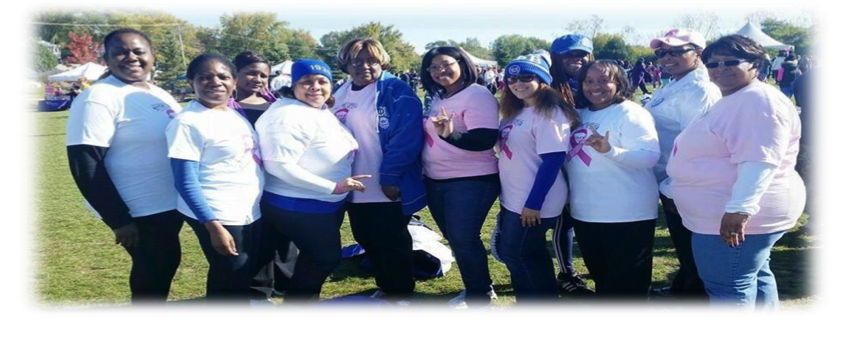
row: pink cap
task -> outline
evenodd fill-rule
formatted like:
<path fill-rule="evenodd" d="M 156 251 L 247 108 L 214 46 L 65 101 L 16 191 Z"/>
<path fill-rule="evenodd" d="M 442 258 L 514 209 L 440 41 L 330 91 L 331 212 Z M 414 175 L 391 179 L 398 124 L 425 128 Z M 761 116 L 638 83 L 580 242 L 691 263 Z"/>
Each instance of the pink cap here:
<path fill-rule="evenodd" d="M 706 48 L 706 41 L 702 34 L 696 31 L 685 29 L 671 29 L 662 37 L 651 40 L 650 44 L 650 48 L 655 49 L 660 48 L 664 44 L 670 46 L 679 46 L 687 44 L 693 44 L 701 48 Z"/>

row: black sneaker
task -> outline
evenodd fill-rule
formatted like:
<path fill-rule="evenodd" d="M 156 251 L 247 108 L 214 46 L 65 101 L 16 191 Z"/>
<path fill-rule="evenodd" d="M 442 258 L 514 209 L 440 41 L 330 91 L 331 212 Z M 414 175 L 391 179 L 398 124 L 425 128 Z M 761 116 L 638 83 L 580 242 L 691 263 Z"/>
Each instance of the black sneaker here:
<path fill-rule="evenodd" d="M 650 290 L 650 297 L 654 299 L 666 300 L 671 301 L 676 300 L 676 295 L 673 294 L 673 288 L 669 286 L 666 286 L 661 288 L 657 288 Z"/>
<path fill-rule="evenodd" d="M 579 275 L 574 273 L 575 274 L 559 274 L 557 277 L 557 288 L 560 293 L 575 295 L 587 295 L 595 293 L 593 290 L 589 289 L 586 283 Z"/>

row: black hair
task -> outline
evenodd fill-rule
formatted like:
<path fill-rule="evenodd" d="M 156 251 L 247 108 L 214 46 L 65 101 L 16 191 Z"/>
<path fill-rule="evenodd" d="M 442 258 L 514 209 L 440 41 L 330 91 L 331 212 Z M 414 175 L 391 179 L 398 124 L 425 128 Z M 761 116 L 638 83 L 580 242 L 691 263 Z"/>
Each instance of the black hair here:
<path fill-rule="evenodd" d="M 617 92 L 612 100 L 612 104 L 620 103 L 626 100 L 631 100 L 634 90 L 625 72 L 617 62 L 613 60 L 595 60 L 597 61 L 590 62 L 583 66 L 577 78 L 579 88 L 576 94 L 576 102 L 589 102 L 585 97 L 583 88 L 586 76 L 591 67 L 596 66 L 609 69 L 609 76 L 611 76 L 617 87 Z M 576 108 L 586 108 L 581 105 Z"/>
<path fill-rule="evenodd" d="M 569 77 L 564 69 L 563 56 L 565 54 L 551 53 L 551 59 L 550 74 L 552 79 L 551 86 L 553 88 L 559 90 L 566 102 L 573 106 L 575 104 L 574 99 L 573 88 L 570 88 L 570 85 L 568 81 Z M 587 58 L 588 62 L 594 61 L 594 56 L 592 53 L 588 53 Z"/>
<path fill-rule="evenodd" d="M 462 48 L 450 46 L 434 47 L 428 51 L 423 58 L 420 71 L 421 83 L 426 92 L 432 96 L 436 95 L 440 97 L 444 94 L 445 88 L 433 80 L 427 68 L 431 66 L 432 60 L 436 55 L 446 55 L 455 59 L 460 67 L 461 76 L 463 85 L 467 86 L 476 82 L 478 78 L 477 66 L 473 62 L 466 52 Z"/>
<path fill-rule="evenodd" d="M 747 37 L 740 35 L 735 34 L 725 36 L 717 40 L 704 49 L 701 55 L 701 59 L 705 63 L 714 55 L 726 55 L 744 59 L 752 63 L 754 68 L 760 68 L 760 63 L 765 57 L 765 50 L 759 43 Z"/>
<path fill-rule="evenodd" d="M 236 55 L 233 62 L 236 67 L 236 71 L 238 72 L 252 64 L 257 63 L 264 63 L 271 67 L 270 62 L 262 55 L 250 50 L 246 50 Z"/>
<path fill-rule="evenodd" d="M 148 35 L 142 32 L 135 29 L 129 28 L 123 28 L 112 31 L 105 36 L 103 43 L 106 55 L 110 47 L 109 46 L 113 44 L 113 40 L 118 36 L 128 34 L 136 34 L 142 37 L 148 44 L 151 52 L 153 48 L 152 42 Z"/>
<path fill-rule="evenodd" d="M 233 78 L 236 74 L 236 68 L 233 63 L 224 56 L 219 54 L 209 53 L 203 53 L 194 58 L 189 64 L 186 72 L 186 76 L 188 80 L 192 81 L 195 77 L 199 71 L 200 67 L 211 61 L 217 61 L 224 65 L 224 66 L 228 68 Z"/>

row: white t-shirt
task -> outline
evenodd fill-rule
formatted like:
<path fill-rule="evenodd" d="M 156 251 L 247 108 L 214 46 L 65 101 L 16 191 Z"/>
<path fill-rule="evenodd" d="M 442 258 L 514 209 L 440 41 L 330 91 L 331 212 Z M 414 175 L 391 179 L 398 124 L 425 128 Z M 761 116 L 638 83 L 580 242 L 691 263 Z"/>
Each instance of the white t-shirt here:
<path fill-rule="evenodd" d="M 569 160 L 566 166 L 571 190 L 569 199 L 572 217 L 581 221 L 599 223 L 620 223 L 656 219 L 658 215 L 658 187 L 652 167 L 656 164 L 659 156 L 659 143 L 652 116 L 644 108 L 628 100 L 594 112 L 587 108 L 579 110 L 584 123 L 573 132 L 572 150 L 568 154 Z M 582 146 L 580 152 L 578 147 L 591 133 L 587 127 L 592 124 L 597 132 L 604 136 L 609 132 L 609 143 L 613 148 L 603 155 L 590 146 Z"/>
<path fill-rule="evenodd" d="M 710 81 L 705 67 L 699 67 L 677 81 L 673 81 L 657 91 L 645 107 L 653 116 L 659 140 L 661 153 L 658 164 L 653 168 L 658 182 L 664 181 L 667 177 L 665 168 L 670 157 L 673 142 L 679 133 L 694 120 L 718 101 L 722 96 L 718 87 Z"/>
<path fill-rule="evenodd" d="M 498 163 L 501 183 L 501 193 L 500 197 L 501 205 L 508 210 L 520 215 L 528 198 L 542 161 L 540 154 L 569 151 L 570 123 L 559 108 L 555 109 L 550 119 L 536 113 L 533 107 L 526 107 L 514 118 L 501 122 L 499 130 L 499 159 Z M 563 175 L 560 170 L 545 199 L 540 211 L 540 218 L 546 218 L 557 217 L 561 214 L 567 200 L 568 188 Z"/>
<path fill-rule="evenodd" d="M 169 148 L 168 157 L 198 162 L 199 166 L 198 178 L 200 187 L 208 206 L 223 225 L 245 225 L 253 223 L 261 217 L 259 203 L 263 188 L 264 176 L 260 165 L 261 161 L 256 134 L 248 121 L 233 109 L 221 110 L 210 109 L 194 100 L 168 125 L 166 132 Z M 186 216 L 198 219 L 179 195 L 177 206 L 177 210 Z"/>
<path fill-rule="evenodd" d="M 105 160 L 105 166 L 119 194 L 128 207 L 132 217 L 147 216 L 175 209 L 177 194 L 167 153 L 166 126 L 182 108 L 169 93 L 149 83 L 149 91 L 123 82 L 112 76 L 96 82 L 78 96 L 71 107 L 66 128 L 66 145 L 88 145 L 109 148 Z"/>
<path fill-rule="evenodd" d="M 373 177 L 363 182 L 366 186 L 365 192 L 353 191 L 351 200 L 352 203 L 374 203 L 393 202 L 384 195 L 380 183 L 380 168 L 383 158 L 383 154 L 378 133 L 378 118 L 375 95 L 376 89 L 376 83 L 372 83 L 358 91 L 350 90 L 353 84 L 349 83 L 338 90 L 335 94 L 336 101 L 332 110 L 334 114 L 350 131 L 359 144 L 359 151 L 353 164 L 352 175 L 360 175 L 367 174 Z"/>
<path fill-rule="evenodd" d="M 271 193 L 287 197 L 312 199 L 329 202 L 338 202 L 345 198 L 346 194 L 331 194 L 337 182 L 352 175 L 351 166 L 357 152 L 357 143 L 349 132 L 334 116 L 328 109 L 316 109 L 297 100 L 285 98 L 275 102 L 269 108 L 258 120 L 255 126 L 260 139 L 260 146 L 263 159 L 284 164 L 293 163 L 305 171 L 314 175 L 308 184 L 297 185 L 280 179 L 272 175 L 267 175 L 265 190 Z M 368 190 L 371 182 L 367 179 L 363 181 Z"/>

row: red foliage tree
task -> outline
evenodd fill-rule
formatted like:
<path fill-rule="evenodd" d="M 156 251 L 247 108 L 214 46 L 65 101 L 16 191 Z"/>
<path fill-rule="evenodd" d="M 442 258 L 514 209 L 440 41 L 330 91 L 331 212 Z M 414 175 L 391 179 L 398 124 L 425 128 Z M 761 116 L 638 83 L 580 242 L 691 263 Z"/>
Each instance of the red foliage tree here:
<path fill-rule="evenodd" d="M 68 36 L 70 40 L 66 46 L 68 49 L 70 54 L 66 59 L 69 63 L 84 64 L 90 62 L 96 62 L 100 55 L 101 48 L 99 43 L 94 42 L 91 36 L 86 34 L 78 35 L 73 32 L 69 32 Z"/>

